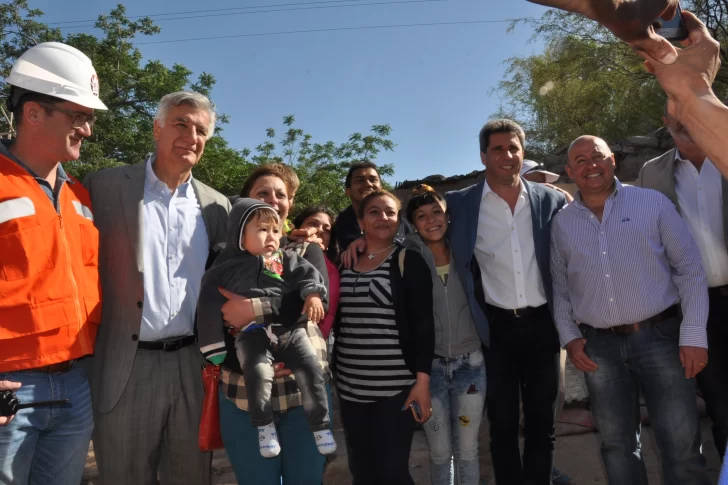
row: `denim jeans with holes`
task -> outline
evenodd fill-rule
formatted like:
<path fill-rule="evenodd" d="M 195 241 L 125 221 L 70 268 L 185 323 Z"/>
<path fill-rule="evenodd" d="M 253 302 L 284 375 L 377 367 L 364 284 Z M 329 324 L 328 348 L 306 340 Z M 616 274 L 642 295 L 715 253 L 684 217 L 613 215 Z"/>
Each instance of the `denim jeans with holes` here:
<path fill-rule="evenodd" d="M 433 485 L 449 485 L 454 483 L 453 471 L 457 476 L 459 485 L 478 485 L 480 478 L 478 436 L 484 408 L 486 384 L 484 356 L 481 349 L 452 358 L 434 358 L 430 381 L 431 400 L 433 409 L 431 418 L 423 425 L 430 447 L 430 461 L 431 481 Z"/>

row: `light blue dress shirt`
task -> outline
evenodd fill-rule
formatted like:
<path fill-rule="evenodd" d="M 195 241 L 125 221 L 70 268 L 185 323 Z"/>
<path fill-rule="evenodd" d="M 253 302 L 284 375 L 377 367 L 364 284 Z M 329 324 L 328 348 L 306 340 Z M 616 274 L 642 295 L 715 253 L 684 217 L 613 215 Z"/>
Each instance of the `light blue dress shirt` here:
<path fill-rule="evenodd" d="M 579 194 L 553 218 L 551 233 L 551 269 L 553 282 L 554 316 L 562 346 L 582 336 L 575 322 L 584 322 L 596 328 L 605 328 L 642 321 L 680 302 L 683 313 L 679 345 L 707 348 L 706 327 L 709 307 L 707 285 L 699 251 L 686 224 L 668 198 L 654 190 L 623 185 L 617 180 L 615 191 L 606 201 L 601 222 L 582 202 Z"/>
<path fill-rule="evenodd" d="M 155 341 L 194 334 L 194 320 L 201 283 L 209 250 L 209 243 L 200 205 L 191 183 L 192 176 L 173 192 L 157 177 L 152 168 L 156 158 L 153 154 L 146 162 L 142 231 L 144 267 L 143 277 L 144 295 L 140 341 Z"/>

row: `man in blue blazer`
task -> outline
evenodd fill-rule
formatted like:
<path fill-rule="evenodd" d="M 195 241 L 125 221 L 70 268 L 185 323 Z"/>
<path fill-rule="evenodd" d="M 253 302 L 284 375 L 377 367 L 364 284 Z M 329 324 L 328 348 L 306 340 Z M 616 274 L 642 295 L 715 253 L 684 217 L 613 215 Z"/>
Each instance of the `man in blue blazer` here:
<path fill-rule="evenodd" d="M 486 168 L 484 180 L 477 184 L 446 195 L 450 219 L 449 236 L 457 272 L 467 293 L 477 330 L 488 352 L 486 361 L 488 417 L 491 425 L 491 453 L 497 483 L 512 485 L 547 485 L 551 483 L 555 434 L 554 418 L 559 380 L 559 341 L 551 314 L 552 289 L 549 259 L 551 219 L 566 203 L 564 195 L 552 189 L 527 181 L 519 176 L 524 156 L 525 134 L 519 125 L 509 120 L 494 120 L 483 126 L 479 138 L 481 159 Z M 523 400 L 526 436 L 523 460 L 519 449 L 519 399 Z"/>

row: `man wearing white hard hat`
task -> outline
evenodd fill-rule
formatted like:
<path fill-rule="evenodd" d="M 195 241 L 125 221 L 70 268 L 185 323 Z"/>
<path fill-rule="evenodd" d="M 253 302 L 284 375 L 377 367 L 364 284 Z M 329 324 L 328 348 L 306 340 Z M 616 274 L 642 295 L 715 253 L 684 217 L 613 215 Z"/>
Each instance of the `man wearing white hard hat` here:
<path fill-rule="evenodd" d="M 86 366 L 93 352 L 101 313 L 98 265 L 98 231 L 94 225 L 89 194 L 82 184 L 66 174 L 61 164 L 79 158 L 83 139 L 91 135 L 95 109 L 107 109 L 98 97 L 98 78 L 89 58 L 77 49 L 61 43 L 50 42 L 36 45 L 19 57 L 6 81 L 12 87 L 6 104 L 16 120 L 16 139 L 0 143 L 0 323 L 0 378 L 9 390 L 15 382 L 17 399 L 22 403 L 68 399 L 67 403 L 22 409 L 0 429 L 0 483 L 74 485 L 80 484 L 93 426 L 93 418 Z"/>

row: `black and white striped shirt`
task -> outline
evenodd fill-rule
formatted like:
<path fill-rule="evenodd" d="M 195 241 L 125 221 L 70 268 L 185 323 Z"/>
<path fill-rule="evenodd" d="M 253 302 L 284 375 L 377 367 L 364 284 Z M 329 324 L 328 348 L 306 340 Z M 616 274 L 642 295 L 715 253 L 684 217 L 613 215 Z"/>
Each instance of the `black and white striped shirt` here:
<path fill-rule="evenodd" d="M 336 379 L 338 392 L 343 399 L 360 402 L 374 402 L 394 396 L 411 387 L 416 380 L 405 363 L 400 345 L 390 281 L 391 256 L 376 269 L 364 273 L 346 269 L 342 272 L 340 286 L 340 299 L 341 319 L 337 337 L 336 351 L 337 365 Z"/>

